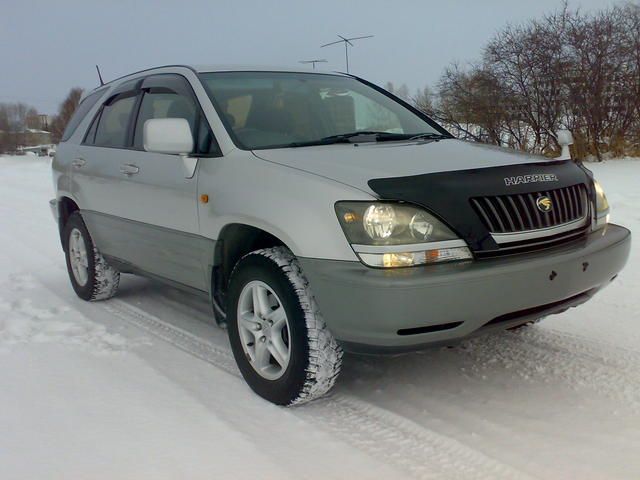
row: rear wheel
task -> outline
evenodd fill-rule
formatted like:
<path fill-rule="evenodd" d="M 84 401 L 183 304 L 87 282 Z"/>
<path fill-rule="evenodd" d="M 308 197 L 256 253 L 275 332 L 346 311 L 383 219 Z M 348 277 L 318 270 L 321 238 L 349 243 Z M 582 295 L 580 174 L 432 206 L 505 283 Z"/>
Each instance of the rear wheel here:
<path fill-rule="evenodd" d="M 67 268 L 73 289 L 80 298 L 89 301 L 101 300 L 110 298 L 116 293 L 119 283 L 120 273 L 106 261 L 96 248 L 79 212 L 74 212 L 69 217 L 64 227 L 63 237 Z"/>
<path fill-rule="evenodd" d="M 242 258 L 232 273 L 229 290 L 228 329 L 233 353 L 239 368 L 248 385 L 260 396 L 278 405 L 291 405 L 304 403 L 324 395 L 332 388 L 340 371 L 342 351 L 323 320 L 306 280 L 295 257 L 284 246 L 253 252 Z"/>

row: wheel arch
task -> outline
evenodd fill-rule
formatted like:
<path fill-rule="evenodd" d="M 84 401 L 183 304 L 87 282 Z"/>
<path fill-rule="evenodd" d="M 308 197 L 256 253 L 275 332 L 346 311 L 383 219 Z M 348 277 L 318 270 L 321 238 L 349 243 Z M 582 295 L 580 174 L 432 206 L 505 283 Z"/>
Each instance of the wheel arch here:
<path fill-rule="evenodd" d="M 78 204 L 74 200 L 67 196 L 63 196 L 57 199 L 58 217 L 58 225 L 60 237 L 63 247 L 63 249 L 66 249 L 66 243 L 63 234 L 64 228 L 70 216 L 75 212 L 80 210 Z"/>
<path fill-rule="evenodd" d="M 230 278 L 234 268 L 240 259 L 252 251 L 279 246 L 283 246 L 293 251 L 291 245 L 286 242 L 278 235 L 263 228 L 245 223 L 236 222 L 225 225 L 221 230 L 215 243 L 213 263 L 211 271 L 211 295 L 216 315 L 221 314 L 224 318 L 226 306 L 226 294 Z"/>

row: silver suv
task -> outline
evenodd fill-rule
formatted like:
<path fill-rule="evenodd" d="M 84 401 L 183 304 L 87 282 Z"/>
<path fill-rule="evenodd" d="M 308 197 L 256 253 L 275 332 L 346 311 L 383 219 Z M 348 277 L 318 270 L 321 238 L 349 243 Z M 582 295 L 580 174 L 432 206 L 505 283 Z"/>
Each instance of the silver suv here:
<path fill-rule="evenodd" d="M 326 393 L 334 384 L 340 370 L 343 350 L 376 353 L 409 351 L 436 344 L 449 344 L 484 331 L 515 328 L 584 302 L 614 279 L 626 262 L 630 247 L 630 231 L 609 223 L 606 196 L 587 168 L 569 159 L 554 160 L 456 140 L 427 116 L 375 85 L 351 75 L 277 69 L 167 66 L 127 75 L 87 94 L 66 130 L 53 163 L 56 198 L 50 203 L 59 228 L 71 282 L 77 295 L 86 300 L 104 300 L 116 294 L 120 273 L 141 274 L 208 297 L 217 323 L 227 327 L 233 353 L 246 382 L 261 396 L 282 406 L 303 403 Z"/>

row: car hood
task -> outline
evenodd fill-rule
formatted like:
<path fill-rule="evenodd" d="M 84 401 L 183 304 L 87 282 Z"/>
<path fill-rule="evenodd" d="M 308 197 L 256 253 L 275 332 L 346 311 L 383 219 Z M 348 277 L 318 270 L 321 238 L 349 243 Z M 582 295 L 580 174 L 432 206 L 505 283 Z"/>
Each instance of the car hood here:
<path fill-rule="evenodd" d="M 499 249 L 488 228 L 472 205 L 472 199 L 486 202 L 488 197 L 505 199 L 520 195 L 533 198 L 548 195 L 550 191 L 578 185 L 590 192 L 592 182 L 587 171 L 571 160 L 549 160 L 540 156 L 523 154 L 505 149 L 455 140 L 444 140 L 430 143 L 360 144 L 349 144 L 281 150 L 266 150 L 255 153 L 262 158 L 338 181 L 369 193 L 380 199 L 407 202 L 422 206 L 443 221 L 476 252 L 491 252 Z M 526 215 L 535 215 L 535 211 L 524 205 Z"/>
<path fill-rule="evenodd" d="M 265 160 L 294 168 L 318 175 L 370 192 L 369 180 L 377 178 L 398 177 L 481 168 L 542 162 L 547 161 L 544 157 L 526 154 L 502 148 L 452 139 L 437 141 L 425 142 L 338 144 L 312 147 L 258 150 L 253 152 L 256 156 Z"/>

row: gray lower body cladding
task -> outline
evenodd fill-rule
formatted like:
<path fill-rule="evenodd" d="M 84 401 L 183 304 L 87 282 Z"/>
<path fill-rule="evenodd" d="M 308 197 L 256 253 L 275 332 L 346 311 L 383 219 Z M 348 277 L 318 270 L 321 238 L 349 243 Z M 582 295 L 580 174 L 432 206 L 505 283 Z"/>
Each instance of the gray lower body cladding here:
<path fill-rule="evenodd" d="M 595 292 L 609 284 L 627 262 L 632 236 L 626 228 L 610 224 L 606 229 L 592 233 L 582 242 L 528 254 L 486 260 L 390 270 L 368 268 L 359 263 L 302 258 L 300 261 L 328 325 L 334 334 L 348 349 L 383 353 L 418 349 L 428 345 L 450 343 L 493 328 L 506 328 L 550 314 L 559 312 L 588 300 Z"/>
<path fill-rule="evenodd" d="M 143 272 L 147 275 L 165 279 L 170 279 L 175 283 L 206 292 L 210 290 L 210 271 L 215 245 L 214 241 L 201 236 L 153 225 L 86 210 L 81 210 L 82 216 L 96 246 L 102 254 L 111 259 L 122 263 L 122 271 Z M 131 263 L 131 268 L 125 265 Z"/>

